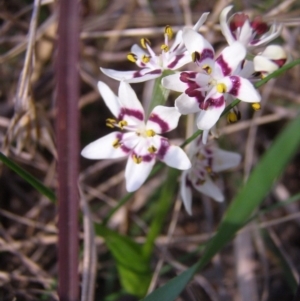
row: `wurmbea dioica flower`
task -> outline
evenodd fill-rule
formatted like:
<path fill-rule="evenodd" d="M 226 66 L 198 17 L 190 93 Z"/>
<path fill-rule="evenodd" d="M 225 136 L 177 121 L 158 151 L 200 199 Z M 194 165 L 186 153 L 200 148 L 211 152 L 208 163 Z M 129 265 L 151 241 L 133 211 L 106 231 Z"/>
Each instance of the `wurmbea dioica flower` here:
<path fill-rule="evenodd" d="M 251 48 L 268 43 L 269 42 L 279 36 L 283 25 L 279 24 L 273 23 L 269 29 L 268 23 L 263 22 L 261 17 L 258 16 L 253 19 L 253 21 L 250 21 L 248 15 L 241 13 L 236 13 L 232 15 L 228 20 L 227 15 L 233 6 L 229 6 L 224 8 L 220 15 L 220 22 L 221 30 L 227 41 L 229 45 L 233 44 L 235 41 L 239 41 L 241 43 L 247 48 Z"/>
<path fill-rule="evenodd" d="M 131 51 L 127 56 L 128 60 L 135 63 L 142 69 L 135 71 L 118 71 L 110 69 L 100 68 L 102 72 L 108 76 L 117 80 L 123 80 L 129 83 L 137 83 L 160 77 L 164 70 L 176 70 L 186 64 L 191 62 L 191 57 L 187 51 L 182 41 L 182 29 L 177 34 L 174 42 L 171 48 L 169 42 L 173 35 L 173 31 L 170 26 L 166 26 L 164 35 L 165 39 L 161 47 L 162 52 L 157 56 L 150 45 L 150 41 L 146 38 L 141 38 L 141 44 L 142 48 L 135 44 L 132 46 Z M 204 13 L 200 18 L 193 28 L 197 32 L 206 20 L 209 13 Z"/>
<path fill-rule="evenodd" d="M 262 77 L 264 77 L 275 71 L 283 66 L 287 61 L 287 55 L 285 51 L 281 46 L 277 45 L 270 45 L 266 47 L 264 51 L 255 56 L 253 60 L 254 66 L 254 70 L 261 73 Z"/>
<path fill-rule="evenodd" d="M 180 192 L 186 210 L 191 216 L 192 212 L 192 188 L 194 188 L 198 191 L 210 197 L 219 202 L 224 202 L 224 196 L 219 188 L 214 182 L 214 178 L 216 177 L 216 173 L 235 167 L 241 162 L 241 156 L 237 153 L 222 150 L 211 144 L 207 144 L 205 145 L 201 143 L 201 138 L 198 138 L 191 146 L 191 157 L 192 167 L 188 170 L 184 171 L 181 176 Z"/>
<path fill-rule="evenodd" d="M 214 60 L 214 50 L 211 44 L 201 35 L 190 29 L 184 29 L 183 34 L 183 40 L 190 54 L 199 67 L 199 72 L 189 71 L 174 74 L 163 78 L 162 83 L 165 88 L 180 92 L 184 92 L 175 100 L 175 106 L 181 114 L 199 113 L 196 121 L 197 127 L 205 132 L 203 136 L 203 141 L 205 144 L 208 131 L 215 125 L 224 109 L 226 104 L 226 98 L 230 95 L 234 98 L 238 98 L 243 101 L 256 103 L 260 101 L 260 96 L 249 80 L 239 75 L 241 65 L 246 55 L 246 49 L 241 43 L 235 42 L 223 50 L 216 60 Z"/>
<path fill-rule="evenodd" d="M 105 123 L 108 127 L 121 129 L 119 131 L 115 131 L 89 144 L 82 150 L 81 155 L 90 159 L 100 159 L 128 157 L 125 173 L 127 191 L 131 192 L 136 190 L 144 183 L 151 171 L 156 159 L 160 160 L 172 167 L 182 170 L 190 168 L 191 164 L 189 159 L 183 150 L 178 146 L 171 145 L 167 139 L 159 135 L 170 131 L 177 127 L 180 114 L 174 107 L 156 106 L 151 113 L 146 122 L 144 110 L 135 93 L 128 83 L 121 81 L 119 88 L 119 94 L 118 98 L 104 82 L 98 82 L 98 88 L 107 106 L 115 117 L 114 119 L 108 118 Z"/>

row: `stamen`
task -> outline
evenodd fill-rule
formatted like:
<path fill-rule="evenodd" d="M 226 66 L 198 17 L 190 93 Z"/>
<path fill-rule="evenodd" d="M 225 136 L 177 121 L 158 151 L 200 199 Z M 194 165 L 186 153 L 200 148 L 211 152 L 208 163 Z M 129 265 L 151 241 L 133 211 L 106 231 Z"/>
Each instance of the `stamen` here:
<path fill-rule="evenodd" d="M 165 35 L 166 33 L 168 37 L 170 40 L 173 36 L 173 31 L 171 27 L 172 26 L 167 25 L 165 28 Z"/>
<path fill-rule="evenodd" d="M 162 43 L 161 48 L 164 52 L 168 52 L 169 50 L 169 49 L 168 45 L 164 44 L 163 45 Z"/>
<path fill-rule="evenodd" d="M 205 65 L 201 68 L 207 72 L 207 74 L 211 75 L 210 74 L 212 73 L 212 69 L 209 65 Z"/>
<path fill-rule="evenodd" d="M 149 153 L 153 154 L 154 153 L 157 151 L 157 148 L 153 147 L 155 146 L 150 146 L 148 149 Z"/>
<path fill-rule="evenodd" d="M 137 154 L 133 154 L 132 158 L 133 158 L 134 163 L 139 164 L 142 162 L 142 157 L 140 156 L 135 155 Z"/>
<path fill-rule="evenodd" d="M 203 161 L 206 157 L 204 154 L 200 153 L 199 154 L 198 152 L 197 157 L 200 161 Z"/>
<path fill-rule="evenodd" d="M 125 128 L 123 127 L 128 125 L 128 122 L 124 120 L 122 120 L 118 122 L 119 127 L 122 129 Z"/>
<path fill-rule="evenodd" d="M 146 64 L 150 61 L 151 57 L 146 55 L 143 55 L 142 60 L 142 62 Z"/>
<path fill-rule="evenodd" d="M 114 127 L 116 123 L 116 120 L 114 119 L 109 118 L 107 119 L 106 120 L 106 126 L 111 128 L 115 128 Z"/>
<path fill-rule="evenodd" d="M 150 41 L 146 38 L 142 38 L 140 41 L 142 47 L 146 49 L 148 44 L 150 46 L 151 45 Z"/>
<path fill-rule="evenodd" d="M 147 130 L 146 129 L 146 133 L 147 137 L 152 137 L 156 135 L 156 133 L 151 129 Z"/>
<path fill-rule="evenodd" d="M 220 83 L 216 85 L 216 88 L 219 93 L 226 93 L 227 88 L 226 87 L 224 83 Z"/>
<path fill-rule="evenodd" d="M 252 106 L 253 110 L 257 111 L 261 109 L 261 107 L 260 103 L 253 103 Z"/>
<path fill-rule="evenodd" d="M 121 140 L 117 139 L 115 140 L 114 140 L 112 145 L 113 145 L 114 148 L 117 148 L 121 146 L 120 141 Z"/>
<path fill-rule="evenodd" d="M 206 166 L 205 168 L 208 173 L 211 174 L 212 172 L 212 168 L 210 166 Z"/>
<path fill-rule="evenodd" d="M 200 178 L 196 183 L 198 185 L 203 185 L 205 183 L 205 179 L 201 180 Z"/>
<path fill-rule="evenodd" d="M 192 55 L 192 61 L 195 62 L 200 60 L 201 56 L 199 52 L 193 52 Z"/>
<path fill-rule="evenodd" d="M 135 63 L 137 61 L 137 57 L 134 53 L 130 53 L 127 55 L 127 59 L 132 62 Z"/>
<path fill-rule="evenodd" d="M 227 122 L 230 123 L 234 123 L 240 120 L 241 116 L 240 112 L 239 111 L 237 112 L 229 112 L 227 116 Z"/>

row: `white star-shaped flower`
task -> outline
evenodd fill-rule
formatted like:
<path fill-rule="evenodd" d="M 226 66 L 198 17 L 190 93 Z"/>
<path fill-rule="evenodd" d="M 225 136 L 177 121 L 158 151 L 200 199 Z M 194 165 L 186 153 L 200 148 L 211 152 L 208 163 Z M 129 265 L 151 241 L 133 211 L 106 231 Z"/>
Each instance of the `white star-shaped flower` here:
<path fill-rule="evenodd" d="M 92 159 L 100 159 L 128 157 L 125 173 L 127 191 L 131 192 L 136 190 L 144 183 L 151 171 L 156 159 L 164 162 L 169 166 L 182 170 L 188 169 L 191 165 L 190 161 L 184 151 L 178 146 L 171 145 L 167 139 L 159 135 L 177 128 L 180 113 L 173 107 L 158 106 L 153 109 L 146 122 L 144 110 L 135 93 L 128 83 L 121 81 L 119 89 L 119 97 L 117 97 L 105 83 L 99 82 L 98 87 L 103 99 L 115 118 L 106 120 L 106 125 L 112 128 L 119 128 L 121 131 L 115 131 L 91 143 L 84 148 L 81 153 L 85 158 Z"/>

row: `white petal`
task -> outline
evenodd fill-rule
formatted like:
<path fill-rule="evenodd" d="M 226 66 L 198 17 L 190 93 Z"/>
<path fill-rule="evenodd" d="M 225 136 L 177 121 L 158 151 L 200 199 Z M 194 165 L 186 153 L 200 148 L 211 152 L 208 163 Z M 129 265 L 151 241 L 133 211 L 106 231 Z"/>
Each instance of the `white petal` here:
<path fill-rule="evenodd" d="M 208 130 L 214 126 L 219 119 L 219 118 L 223 111 L 225 107 L 225 100 L 224 103 L 222 106 L 218 107 L 209 107 L 207 110 L 203 111 L 200 112 L 197 118 L 197 127 L 200 129 L 204 130 Z"/>
<path fill-rule="evenodd" d="M 121 81 L 120 84 L 118 93 L 120 102 L 122 106 L 123 107 L 134 110 L 138 110 L 138 111 L 143 113 L 144 115 L 144 110 L 142 105 L 138 98 L 137 97 L 135 92 L 132 88 L 127 82 Z"/>
<path fill-rule="evenodd" d="M 82 150 L 81 155 L 86 158 L 91 159 L 100 159 L 117 158 L 124 157 L 128 155 L 129 150 L 126 150 L 126 148 L 119 147 L 115 148 L 113 146 L 114 142 L 118 139 L 119 136 L 122 136 L 122 133 L 118 132 L 113 132 L 89 144 Z"/>
<path fill-rule="evenodd" d="M 191 163 L 187 155 L 186 154 L 179 146 L 169 145 L 169 146 L 166 152 L 163 157 L 164 158 L 159 158 L 160 160 L 164 162 L 169 166 L 177 169 L 184 170 L 188 169 L 191 167 Z"/>
<path fill-rule="evenodd" d="M 100 68 L 103 73 L 108 76 L 114 79 L 119 81 L 123 80 L 129 83 L 137 83 L 142 82 L 159 77 L 162 73 L 162 70 L 158 69 L 156 70 L 152 70 L 148 68 L 142 69 L 135 71 L 119 71 L 111 69 Z"/>
<path fill-rule="evenodd" d="M 213 152 L 213 159 L 212 168 L 213 172 L 218 172 L 229 169 L 235 167 L 239 165 L 241 161 L 241 155 L 237 153 L 226 151 L 219 149 L 214 149 Z"/>
<path fill-rule="evenodd" d="M 180 192 L 183 203 L 185 208 L 189 215 L 192 215 L 192 189 L 191 187 L 192 183 L 187 179 L 189 171 L 188 170 L 184 170 L 186 171 L 183 171 L 181 177 Z"/>
<path fill-rule="evenodd" d="M 177 110 L 175 107 L 157 106 L 153 109 L 153 110 L 150 115 L 147 123 L 146 126 L 147 129 L 152 129 L 156 133 L 161 134 L 159 133 L 164 133 L 172 130 L 176 128 L 178 124 L 179 119 L 181 115 Z"/>
<path fill-rule="evenodd" d="M 248 19 L 246 19 L 241 29 L 240 33 L 238 37 L 238 41 L 244 45 L 246 47 L 247 47 L 252 38 L 253 30 Z"/>
<path fill-rule="evenodd" d="M 228 46 L 224 49 L 216 60 L 216 63 L 222 71 L 223 75 L 226 76 L 232 73 L 244 59 L 246 55 L 246 48 L 239 42 L 235 42 Z"/>
<path fill-rule="evenodd" d="M 182 36 L 182 30 L 179 30 L 176 35 L 173 43 L 169 51 L 172 52 L 173 52 L 176 47 L 180 49 L 182 49 L 181 46 L 182 45 L 178 46 L 178 45 L 182 43 L 183 43 Z"/>
<path fill-rule="evenodd" d="M 255 71 L 260 72 L 272 73 L 272 72 L 276 71 L 279 67 L 278 65 L 266 57 L 260 55 L 256 55 L 253 60 L 254 66 Z"/>
<path fill-rule="evenodd" d="M 194 30 L 189 28 L 185 28 L 183 31 L 183 41 L 187 49 L 191 55 L 195 52 L 196 52 L 200 53 L 200 57 L 203 50 L 207 50 L 212 52 L 212 58 L 214 55 L 214 50 L 212 46 L 202 35 L 198 33 Z"/>
<path fill-rule="evenodd" d="M 273 23 L 269 31 L 262 36 L 257 40 L 254 40 L 251 44 L 256 47 L 256 46 L 260 46 L 267 43 L 276 38 L 279 36 L 283 27 L 282 24 L 279 24 Z"/>
<path fill-rule="evenodd" d="M 208 177 L 207 177 L 204 183 L 204 184 L 201 185 L 194 183 L 194 188 L 201 193 L 202 193 L 210 197 L 219 202 L 223 202 L 224 201 L 224 197 L 222 193 L 216 184 Z"/>
<path fill-rule="evenodd" d="M 260 94 L 258 92 L 249 80 L 238 76 L 228 76 L 230 77 L 226 77 L 221 81 L 226 85 L 227 89 L 227 92 L 237 98 L 243 101 L 248 102 L 260 102 L 261 98 Z"/>
<path fill-rule="evenodd" d="M 176 73 L 162 78 L 162 84 L 165 88 L 179 92 L 183 92 L 188 88 L 188 84 L 180 80 L 180 73 Z"/>
<path fill-rule="evenodd" d="M 138 164 L 133 161 L 132 156 L 129 156 L 125 171 L 126 184 L 126 188 L 128 192 L 132 192 L 135 191 L 140 188 L 145 181 L 149 175 L 155 163 L 155 160 L 150 160 L 152 161 L 146 162 L 142 161 L 142 162 Z"/>
<path fill-rule="evenodd" d="M 106 105 L 110 110 L 115 117 L 117 117 L 119 114 L 121 109 L 120 106 L 119 100 L 118 98 L 107 85 L 103 82 L 99 81 L 98 84 L 98 89 Z"/>
<path fill-rule="evenodd" d="M 205 12 L 207 13 L 203 13 L 195 25 L 193 26 L 193 30 L 198 31 L 199 31 L 200 27 L 204 24 L 209 14 L 209 12 Z"/>
<path fill-rule="evenodd" d="M 175 100 L 175 106 L 178 111 L 182 114 L 187 114 L 196 113 L 200 111 L 199 104 L 196 97 L 189 97 L 187 94 L 183 93 Z M 200 90 L 199 93 L 201 93 Z"/>
<path fill-rule="evenodd" d="M 233 6 L 231 5 L 232 6 L 228 6 L 223 9 L 220 15 L 220 24 L 222 33 L 226 39 L 229 45 L 235 42 L 235 40 L 228 25 L 227 18 L 227 16 L 230 10 L 231 10 Z"/>

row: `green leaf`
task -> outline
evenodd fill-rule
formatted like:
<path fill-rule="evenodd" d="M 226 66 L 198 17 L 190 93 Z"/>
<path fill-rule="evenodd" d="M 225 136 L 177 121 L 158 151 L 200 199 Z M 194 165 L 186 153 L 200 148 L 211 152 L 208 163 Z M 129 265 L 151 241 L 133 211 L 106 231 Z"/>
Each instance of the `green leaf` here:
<path fill-rule="evenodd" d="M 22 168 L 7 157 L 2 153 L 0 151 L 0 160 L 8 167 L 15 172 L 22 178 L 39 192 L 45 196 L 51 201 L 54 202 L 56 201 L 56 197 L 53 191 L 47 187 L 29 173 Z"/>
<path fill-rule="evenodd" d="M 95 230 L 96 234 L 101 236 L 104 238 L 108 248 L 111 252 L 115 260 L 119 274 L 121 283 L 124 289 L 129 293 L 138 297 L 143 297 L 146 293 L 151 280 L 152 275 L 150 267 L 150 259 L 144 255 L 141 245 L 137 244 L 128 237 L 123 236 L 112 230 L 111 230 L 100 224 L 95 224 Z"/>
<path fill-rule="evenodd" d="M 219 226 L 215 236 L 212 238 L 199 262 L 183 273 L 169 281 L 168 283 L 152 293 L 143 300 L 146 301 L 158 301 L 156 300 L 173 301 L 177 297 L 198 269 L 203 268 L 217 252 L 221 250 L 234 236 L 250 217 L 254 210 L 258 207 L 272 187 L 273 183 L 283 170 L 291 158 L 298 149 L 300 145 L 300 118 L 298 117 L 290 123 L 276 139 L 257 165 L 251 174 L 245 186 L 240 191 L 230 205 L 225 214 Z"/>

